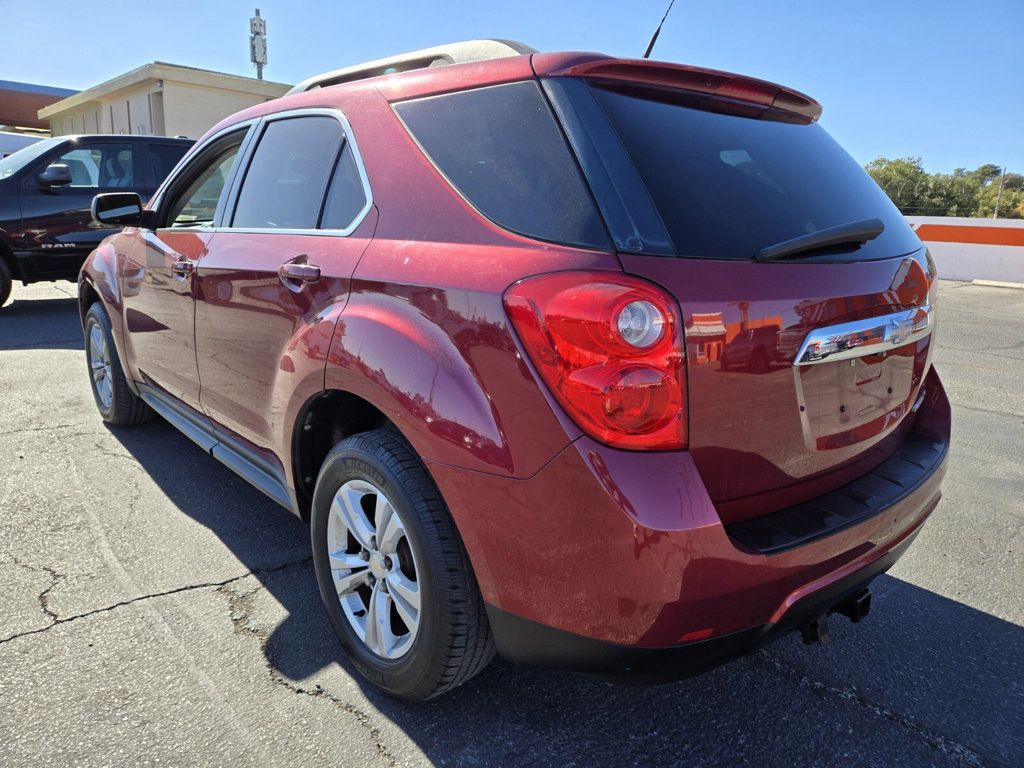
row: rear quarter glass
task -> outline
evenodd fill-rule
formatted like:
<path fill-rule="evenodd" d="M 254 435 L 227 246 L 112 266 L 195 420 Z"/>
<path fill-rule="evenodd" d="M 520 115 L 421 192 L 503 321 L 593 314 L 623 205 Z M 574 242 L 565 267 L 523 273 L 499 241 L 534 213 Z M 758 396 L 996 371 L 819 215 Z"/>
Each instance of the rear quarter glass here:
<path fill-rule="evenodd" d="M 676 254 L 685 257 L 749 260 L 764 247 L 834 226 L 868 218 L 880 218 L 886 227 L 882 235 L 858 248 L 834 251 L 817 258 L 831 260 L 869 260 L 909 254 L 922 246 L 895 206 L 869 176 L 819 125 L 762 119 L 683 106 L 668 92 L 645 91 L 643 96 L 596 86 L 592 90 L 641 176 L 671 238 Z"/>
<path fill-rule="evenodd" d="M 584 179 L 538 84 L 531 80 L 475 89 L 397 103 L 395 111 L 432 162 L 463 197 L 488 219 L 510 231 L 547 242 L 610 250 L 610 241 Z"/>

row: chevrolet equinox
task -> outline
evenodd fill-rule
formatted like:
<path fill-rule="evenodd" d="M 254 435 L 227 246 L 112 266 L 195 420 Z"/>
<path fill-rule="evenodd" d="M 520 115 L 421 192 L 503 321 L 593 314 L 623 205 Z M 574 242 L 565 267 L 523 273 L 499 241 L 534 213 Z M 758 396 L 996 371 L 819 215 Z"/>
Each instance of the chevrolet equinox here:
<path fill-rule="evenodd" d="M 227 117 L 194 146 L 145 207 L 131 191 L 97 195 L 91 213 L 102 225 L 125 227 L 93 251 L 79 277 L 80 306 L 94 397 L 104 422 L 125 427 L 158 414 L 270 497 L 310 522 L 315 573 L 329 618 L 351 663 L 373 684 L 402 699 L 429 700 L 471 679 L 498 653 L 515 662 L 645 683 L 697 674 L 797 629 L 807 643 L 823 640 L 833 613 L 860 622 L 870 608 L 869 582 L 903 555 L 938 502 L 950 433 L 950 407 L 932 365 L 936 273 L 927 251 L 882 191 L 818 124 L 820 104 L 789 88 L 716 70 L 584 53 L 541 53 L 507 41 L 476 41 L 410 53 L 313 77 L 283 97 Z M 757 363 L 727 364 L 745 338 L 758 340 Z"/>

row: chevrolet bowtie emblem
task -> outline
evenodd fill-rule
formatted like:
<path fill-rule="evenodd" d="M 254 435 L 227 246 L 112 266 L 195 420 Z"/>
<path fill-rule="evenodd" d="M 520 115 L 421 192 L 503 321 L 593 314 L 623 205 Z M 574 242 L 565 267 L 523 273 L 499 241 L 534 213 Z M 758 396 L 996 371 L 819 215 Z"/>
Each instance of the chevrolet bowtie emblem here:
<path fill-rule="evenodd" d="M 897 346 L 905 342 L 911 336 L 914 327 L 914 323 L 912 319 L 904 317 L 894 319 L 890 322 L 891 330 L 889 338 L 892 345 Z"/>

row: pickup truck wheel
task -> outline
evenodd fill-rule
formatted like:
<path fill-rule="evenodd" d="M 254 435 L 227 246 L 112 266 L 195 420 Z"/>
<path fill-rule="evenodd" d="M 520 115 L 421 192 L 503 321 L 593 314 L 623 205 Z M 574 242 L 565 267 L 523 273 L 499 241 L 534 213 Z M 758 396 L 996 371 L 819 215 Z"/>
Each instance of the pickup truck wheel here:
<path fill-rule="evenodd" d="M 750 370 L 755 373 L 766 373 L 769 369 L 769 364 L 767 354 L 764 349 L 759 347 L 754 350 L 751 356 L 750 365 Z"/>
<path fill-rule="evenodd" d="M 85 316 L 85 346 L 92 390 L 97 407 L 104 422 L 114 426 L 126 426 L 142 423 L 153 418 L 154 412 L 129 389 L 113 341 L 109 319 L 102 305 L 97 301 L 91 305 Z"/>
<path fill-rule="evenodd" d="M 339 443 L 325 459 L 314 492 L 311 527 L 314 562 L 320 591 L 335 631 L 352 663 L 372 684 L 394 696 L 411 701 L 429 700 L 469 680 L 489 663 L 495 651 L 479 589 L 463 545 L 444 502 L 422 463 L 398 433 L 385 429 L 356 434 Z"/>
<path fill-rule="evenodd" d="M 9 267 L 4 260 L 0 257 L 0 309 L 4 306 L 10 295 L 12 288 L 12 274 Z"/>

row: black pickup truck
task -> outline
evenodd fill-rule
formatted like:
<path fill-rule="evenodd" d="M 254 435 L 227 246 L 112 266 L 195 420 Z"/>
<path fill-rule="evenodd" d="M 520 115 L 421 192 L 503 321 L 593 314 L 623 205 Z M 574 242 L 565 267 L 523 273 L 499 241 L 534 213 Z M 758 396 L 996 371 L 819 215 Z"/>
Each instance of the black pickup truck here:
<path fill-rule="evenodd" d="M 91 200 L 98 193 L 112 191 L 135 191 L 147 200 L 192 144 L 193 140 L 133 135 L 84 135 L 56 137 L 35 143 L 0 160 L 0 308 L 8 300 L 13 279 L 28 283 L 44 280 L 76 279 L 83 261 L 103 238 L 115 231 L 95 225 L 90 214 Z"/>

